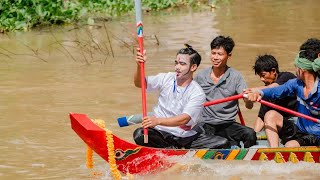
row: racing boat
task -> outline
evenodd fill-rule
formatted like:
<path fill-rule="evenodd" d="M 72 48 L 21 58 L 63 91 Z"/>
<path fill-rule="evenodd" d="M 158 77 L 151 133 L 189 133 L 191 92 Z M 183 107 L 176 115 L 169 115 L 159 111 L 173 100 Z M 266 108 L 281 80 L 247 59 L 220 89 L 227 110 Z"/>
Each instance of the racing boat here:
<path fill-rule="evenodd" d="M 259 147 L 235 149 L 171 149 L 153 148 L 136 145 L 118 137 L 105 128 L 99 127 L 95 121 L 89 118 L 84 114 L 70 113 L 71 127 L 84 142 L 97 154 L 106 161 L 110 163 L 111 153 L 115 160 L 116 168 L 121 172 L 125 174 L 135 174 L 139 173 L 143 174 L 166 170 L 175 164 L 169 157 L 176 156 L 182 156 L 188 158 L 198 158 L 208 160 L 242 160 L 249 161 L 253 160 L 268 161 L 274 161 L 278 163 L 291 162 L 295 163 L 302 161 L 316 163 L 320 163 L 320 147 L 313 146 L 294 148 L 287 148 L 283 147 L 275 148 L 259 148 Z"/>

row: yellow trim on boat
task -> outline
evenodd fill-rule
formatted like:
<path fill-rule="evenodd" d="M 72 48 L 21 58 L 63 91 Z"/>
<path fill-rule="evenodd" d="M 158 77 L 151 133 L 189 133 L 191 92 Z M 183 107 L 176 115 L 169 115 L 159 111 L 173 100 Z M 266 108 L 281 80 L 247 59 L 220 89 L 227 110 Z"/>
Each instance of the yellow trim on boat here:
<path fill-rule="evenodd" d="M 262 161 L 268 161 L 268 158 L 265 153 L 262 152 L 259 157 L 259 160 Z"/>
<path fill-rule="evenodd" d="M 195 153 L 194 157 L 197 157 L 201 159 L 207 152 L 209 150 L 197 150 L 196 155 Z"/>
<path fill-rule="evenodd" d="M 263 148 L 257 150 L 259 151 L 256 151 L 260 153 L 265 152 L 320 152 L 320 147 L 313 146 L 315 147 L 309 146 L 311 147 L 307 147 L 291 148 L 284 148 L 286 147 L 280 148 Z"/>
<path fill-rule="evenodd" d="M 237 156 L 240 151 L 240 149 L 235 149 L 231 151 L 225 160 L 234 160 L 236 156 Z"/>
<path fill-rule="evenodd" d="M 310 152 L 306 152 L 303 159 L 305 162 L 315 162 L 311 153 Z"/>
<path fill-rule="evenodd" d="M 276 152 L 274 157 L 274 161 L 278 163 L 282 163 L 286 162 L 283 157 L 281 153 L 280 152 Z"/>
<path fill-rule="evenodd" d="M 291 152 L 290 151 L 289 159 L 288 160 L 294 163 L 298 163 L 299 161 L 295 153 Z"/>

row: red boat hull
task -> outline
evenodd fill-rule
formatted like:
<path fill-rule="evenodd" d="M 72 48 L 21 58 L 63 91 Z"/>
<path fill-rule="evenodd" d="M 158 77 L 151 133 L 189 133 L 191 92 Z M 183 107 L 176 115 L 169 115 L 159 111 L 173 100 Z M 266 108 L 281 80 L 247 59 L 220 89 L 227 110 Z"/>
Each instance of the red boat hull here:
<path fill-rule="evenodd" d="M 166 157 L 175 156 L 181 156 L 194 157 L 204 159 L 238 160 L 272 160 L 278 162 L 288 162 L 286 161 L 296 162 L 303 161 L 319 163 L 320 159 L 320 147 L 281 148 L 265 148 L 233 149 L 219 149 L 215 150 L 201 149 L 196 150 L 196 149 L 185 150 L 179 149 L 166 149 L 152 148 L 136 145 L 123 140 L 112 134 L 114 145 L 114 151 L 118 170 L 124 173 L 136 174 L 137 173 L 151 173 L 167 169 L 175 163 L 171 161 Z M 106 161 L 108 162 L 108 147 L 106 137 L 106 131 L 98 126 L 84 114 L 70 113 L 71 124 L 72 128 L 84 142 Z"/>

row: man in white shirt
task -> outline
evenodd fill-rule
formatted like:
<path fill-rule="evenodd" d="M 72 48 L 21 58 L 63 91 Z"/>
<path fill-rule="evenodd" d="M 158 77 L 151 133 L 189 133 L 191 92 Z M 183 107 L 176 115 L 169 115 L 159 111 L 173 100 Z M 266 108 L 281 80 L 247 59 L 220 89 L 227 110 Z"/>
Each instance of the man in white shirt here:
<path fill-rule="evenodd" d="M 186 48 L 181 49 L 177 54 L 175 61 L 175 72 L 161 73 L 154 76 L 150 76 L 146 77 L 146 88 L 147 92 L 159 92 L 158 102 L 153 109 L 153 116 L 147 116 L 142 119 L 142 127 L 135 130 L 133 134 L 135 142 L 139 145 L 161 148 L 190 148 L 191 142 L 198 137 L 198 133 L 191 128 L 196 125 L 203 108 L 206 97 L 202 89 L 193 79 L 193 74 L 197 69 L 201 61 L 201 57 L 197 51 L 190 46 L 186 44 Z M 136 64 L 137 62 L 137 69 L 134 76 L 134 80 L 135 86 L 141 88 L 140 69 L 140 62 L 146 62 L 147 58 L 144 51 L 143 55 L 137 48 Z M 148 143 L 144 143 L 143 128 L 148 128 Z"/>

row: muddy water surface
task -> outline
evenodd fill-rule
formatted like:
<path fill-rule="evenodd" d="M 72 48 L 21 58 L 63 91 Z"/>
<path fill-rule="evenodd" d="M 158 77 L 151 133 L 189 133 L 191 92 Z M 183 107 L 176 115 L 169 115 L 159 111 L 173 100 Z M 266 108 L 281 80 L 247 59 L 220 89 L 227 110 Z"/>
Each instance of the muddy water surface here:
<path fill-rule="evenodd" d="M 85 145 L 71 129 L 68 117 L 69 112 L 86 113 L 89 117 L 104 119 L 113 133 L 132 142 L 132 133 L 136 126 L 119 129 L 116 120 L 119 116 L 141 113 L 140 90 L 134 87 L 132 80 L 135 69 L 134 57 L 132 53 L 135 42 L 135 18 L 131 16 L 105 23 L 99 22 L 97 26 L 86 26 L 75 29 L 70 27 L 43 29 L 25 33 L 19 33 L 0 36 L 0 133 L 0 179 L 111 179 L 108 167 L 99 157 L 95 157 L 96 162 L 94 171 L 103 173 L 94 177 L 85 166 Z M 253 1 L 247 2 L 236 0 L 225 4 L 214 10 L 209 9 L 195 10 L 187 9 L 144 15 L 145 44 L 149 59 L 146 65 L 146 74 L 172 71 L 175 53 L 187 42 L 200 52 L 203 58 L 200 69 L 210 66 L 209 57 L 211 39 L 220 34 L 232 36 L 236 44 L 232 57 L 228 64 L 242 72 L 250 87 L 262 84 L 251 69 L 256 55 L 267 53 L 275 55 L 279 62 L 281 71 L 294 71 L 293 59 L 300 45 L 310 37 L 320 38 L 319 13 L 320 1 L 313 0 L 299 1 Z M 271 179 L 320 179 L 319 164 L 302 163 L 296 164 L 287 163 L 283 164 L 235 161 L 221 162 L 220 161 L 208 162 L 192 159 L 181 159 L 177 162 L 189 165 L 184 171 L 161 173 L 154 175 L 137 176 L 141 179 L 184 179 L 188 178 L 199 179 Z M 252 126 L 260 105 L 256 104 L 253 110 L 247 110 L 242 106 L 242 112 L 248 125 Z M 147 102 L 149 111 L 156 100 L 154 95 L 148 95 Z"/>

